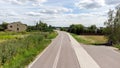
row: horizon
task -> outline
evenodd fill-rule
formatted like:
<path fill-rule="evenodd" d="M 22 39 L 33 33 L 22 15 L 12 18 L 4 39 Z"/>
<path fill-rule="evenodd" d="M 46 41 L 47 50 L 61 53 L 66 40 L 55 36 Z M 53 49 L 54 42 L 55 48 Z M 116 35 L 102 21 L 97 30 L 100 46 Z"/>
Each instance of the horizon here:
<path fill-rule="evenodd" d="M 104 27 L 104 23 L 107 19 L 107 13 L 109 10 L 110 9 L 114 9 L 120 2 L 119 0 L 98 0 L 71 0 L 67 1 L 61 0 L 62 1 L 54 0 L 1 0 L 0 3 L 0 23 L 2 23 L 4 21 L 9 23 L 13 22 L 20 21 L 25 24 L 30 25 L 35 25 L 37 21 L 41 20 L 49 25 L 55 26 L 58 27 L 67 27 L 72 24 L 83 24 L 85 26 L 96 25 L 98 27 Z"/>

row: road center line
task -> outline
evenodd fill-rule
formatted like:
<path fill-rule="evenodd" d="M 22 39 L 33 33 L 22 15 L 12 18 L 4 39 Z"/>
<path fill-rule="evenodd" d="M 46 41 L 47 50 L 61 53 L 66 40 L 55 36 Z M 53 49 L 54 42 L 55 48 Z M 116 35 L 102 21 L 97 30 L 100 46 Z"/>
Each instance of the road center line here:
<path fill-rule="evenodd" d="M 61 36 L 60 46 L 56 56 L 55 59 L 54 63 L 53 64 L 53 68 L 57 68 L 57 64 L 60 56 L 61 48 L 62 44 L 63 36 Z"/>

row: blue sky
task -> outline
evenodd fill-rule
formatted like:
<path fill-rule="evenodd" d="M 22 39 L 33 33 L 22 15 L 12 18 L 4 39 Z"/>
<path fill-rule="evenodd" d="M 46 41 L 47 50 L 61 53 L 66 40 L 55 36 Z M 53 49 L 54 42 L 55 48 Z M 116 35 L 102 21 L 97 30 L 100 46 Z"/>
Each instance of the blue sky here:
<path fill-rule="evenodd" d="M 33 25 L 39 20 L 41 20 L 46 23 L 55 26 L 68 26 L 72 24 L 82 24 L 86 26 L 90 26 L 90 25 L 94 24 L 100 27 L 100 26 L 104 26 L 104 22 L 106 21 L 107 17 L 107 13 L 109 10 L 110 9 L 115 9 L 113 8 L 119 4 L 120 4 L 120 0 L 0 0 L 0 23 L 2 23 L 4 21 L 11 23 L 11 22 L 16 21 L 20 21 L 28 25 Z"/>

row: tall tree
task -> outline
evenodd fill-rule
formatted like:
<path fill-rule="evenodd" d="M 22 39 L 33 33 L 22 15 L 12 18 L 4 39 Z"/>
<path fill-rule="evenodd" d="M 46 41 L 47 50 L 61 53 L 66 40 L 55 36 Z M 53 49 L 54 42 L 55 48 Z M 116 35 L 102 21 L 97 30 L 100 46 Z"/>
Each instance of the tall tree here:
<path fill-rule="evenodd" d="M 108 20 L 109 21 L 105 22 L 106 28 L 106 35 L 108 36 L 109 40 L 110 41 L 111 41 L 115 44 L 119 44 L 120 42 L 120 5 L 116 7 L 116 12 L 114 17 L 114 10 L 110 10 L 108 13 Z"/>

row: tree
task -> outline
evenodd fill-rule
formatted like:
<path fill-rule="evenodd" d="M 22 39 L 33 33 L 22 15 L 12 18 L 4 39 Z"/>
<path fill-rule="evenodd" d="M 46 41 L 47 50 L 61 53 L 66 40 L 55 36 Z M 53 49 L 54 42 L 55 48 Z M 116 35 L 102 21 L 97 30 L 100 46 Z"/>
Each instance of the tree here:
<path fill-rule="evenodd" d="M 42 21 L 38 21 L 40 22 L 37 22 L 35 26 L 28 26 L 27 32 L 28 31 L 39 31 L 48 32 L 46 31 L 51 32 L 53 31 L 53 28 L 50 24 L 49 26 L 45 23 L 42 22 Z"/>
<path fill-rule="evenodd" d="M 74 24 L 70 25 L 70 26 L 68 30 L 68 32 L 74 33 L 77 34 L 82 34 L 84 30 L 84 26 L 80 24 L 75 24 L 77 25 Z"/>
<path fill-rule="evenodd" d="M 108 19 L 105 23 L 106 27 L 105 31 L 106 29 L 106 34 L 109 39 L 109 41 L 111 41 L 115 44 L 119 44 L 120 42 L 120 5 L 116 7 L 116 11 L 118 12 L 116 12 L 114 17 L 114 10 L 110 10 L 108 13 Z"/>
<path fill-rule="evenodd" d="M 41 22 L 43 21 L 40 21 L 36 23 L 36 30 L 43 31 L 47 31 L 48 26 L 46 25 L 48 24 Z"/>
<path fill-rule="evenodd" d="M 7 22 L 3 22 L 0 26 L 0 31 L 5 31 L 3 30 L 7 29 L 8 22 L 7 24 Z"/>
<path fill-rule="evenodd" d="M 97 29 L 96 25 L 92 25 L 89 27 L 88 28 L 89 33 L 93 33 L 93 34 L 97 33 Z"/>

